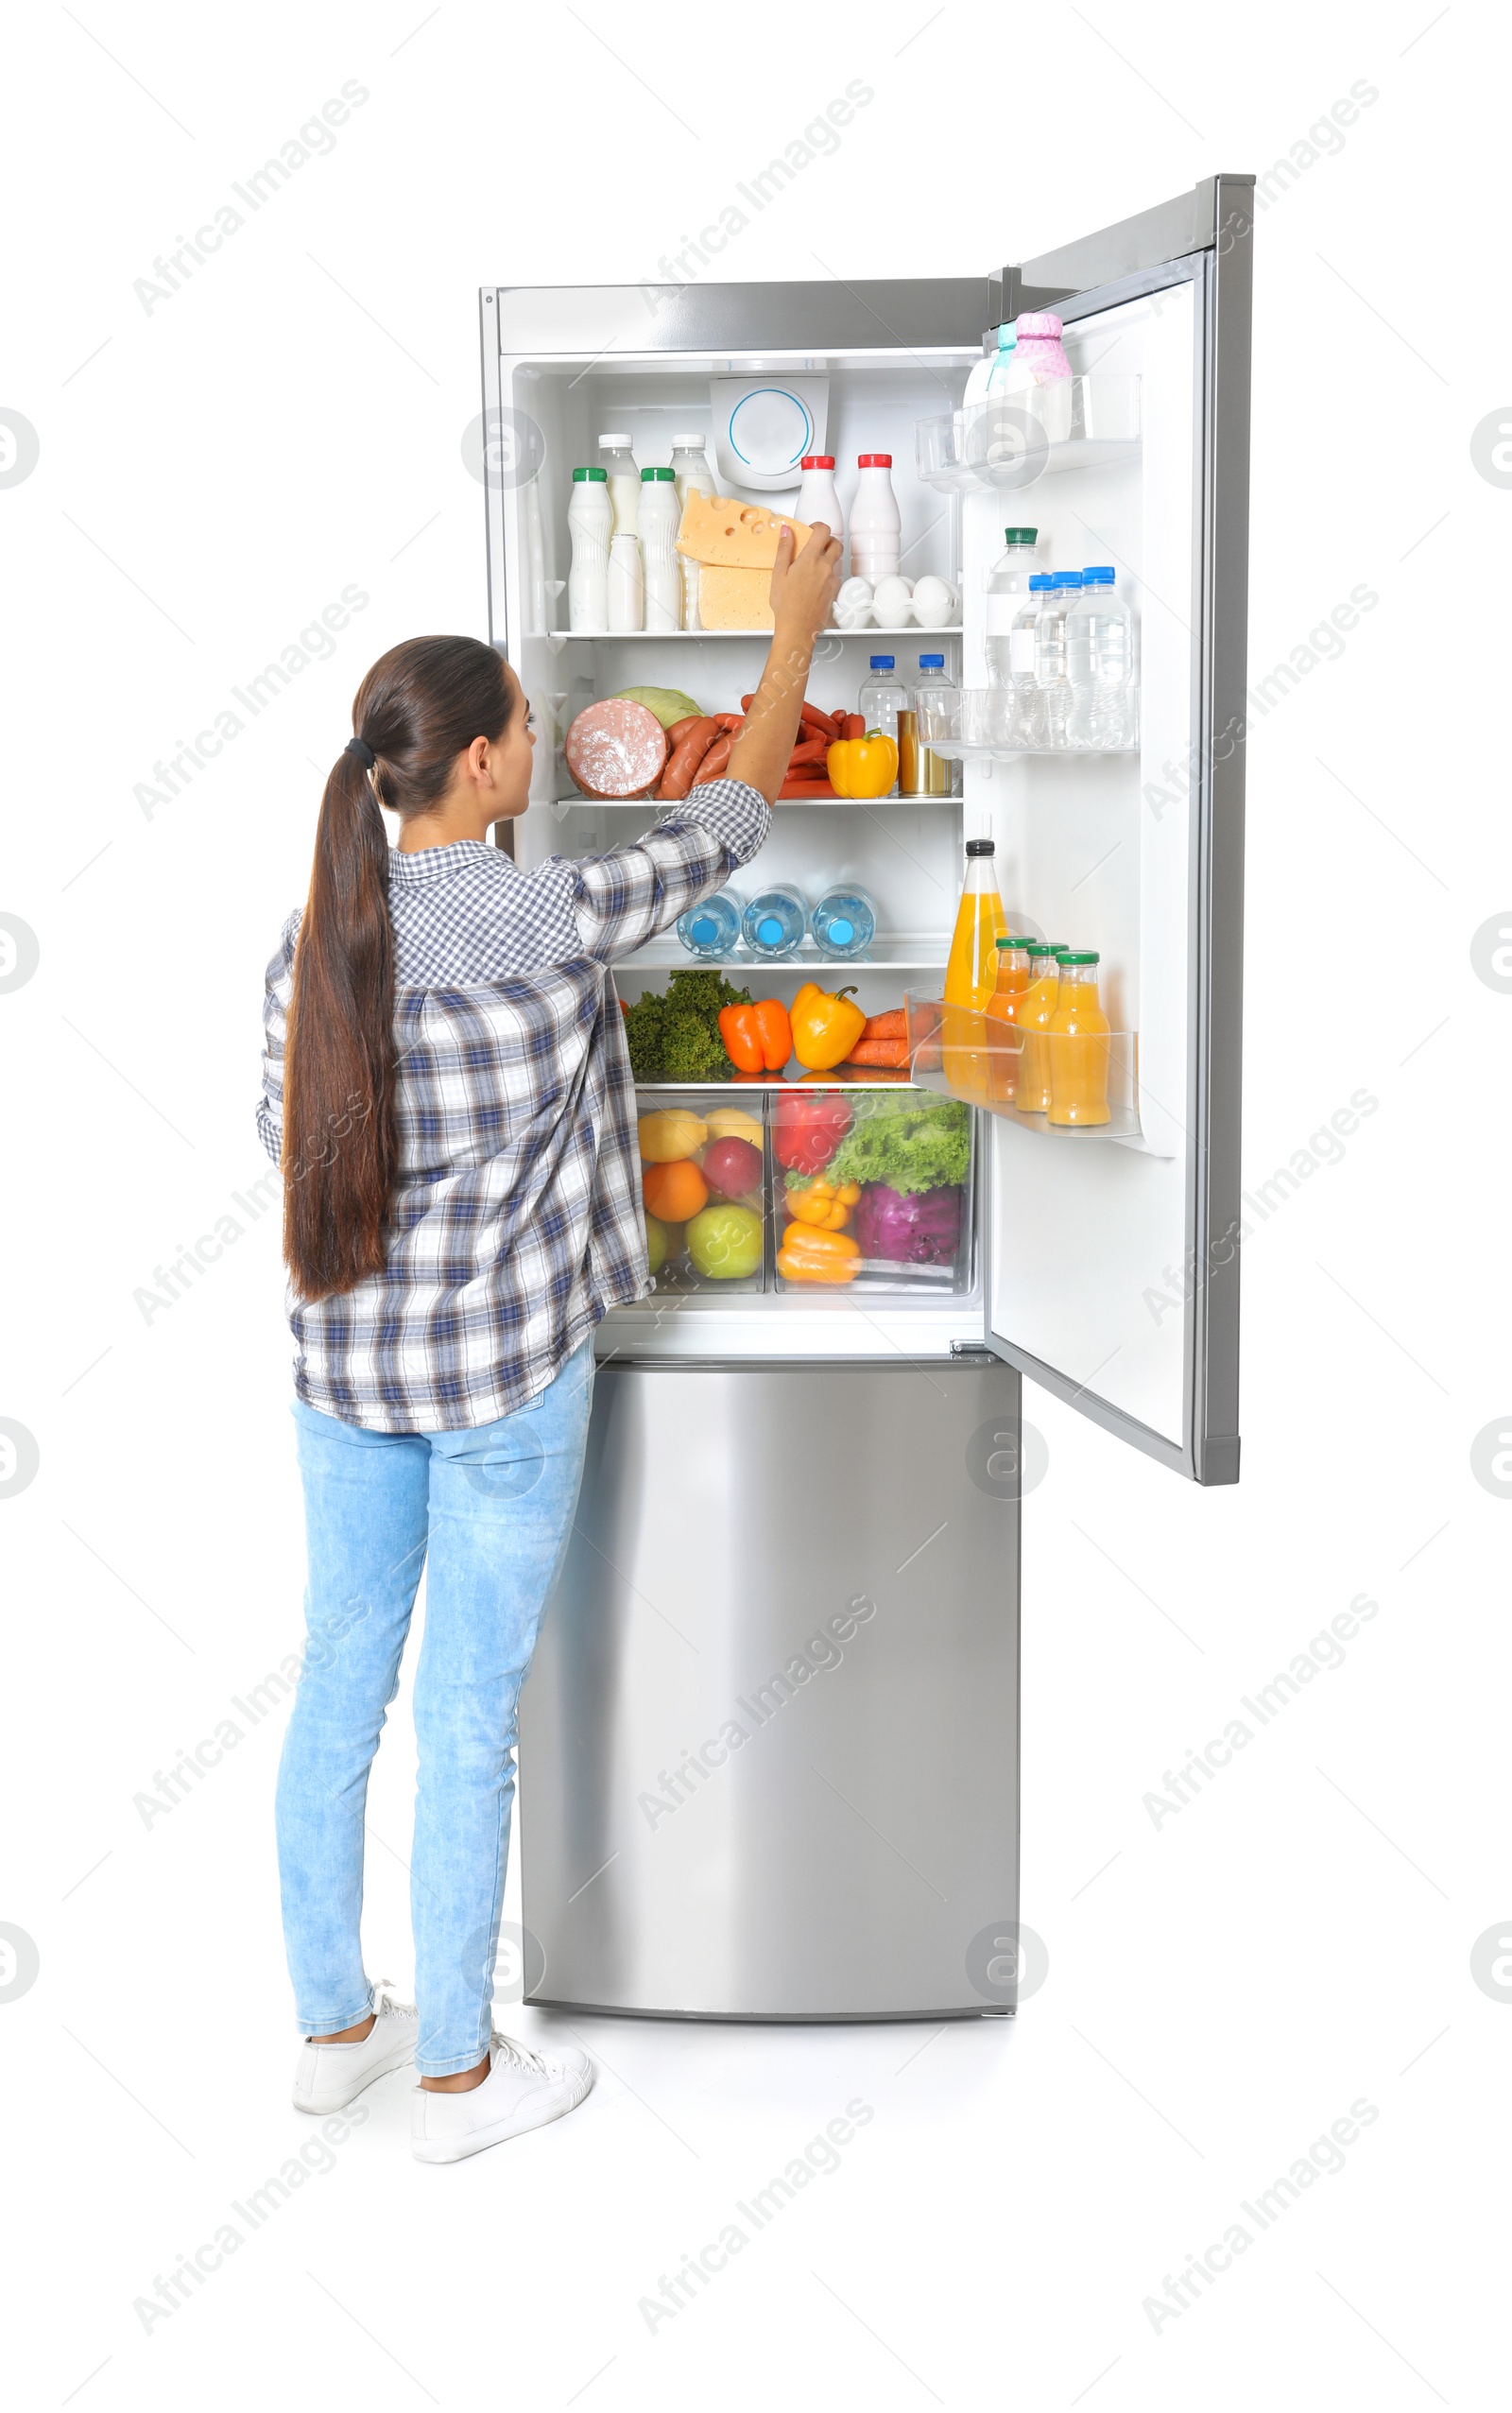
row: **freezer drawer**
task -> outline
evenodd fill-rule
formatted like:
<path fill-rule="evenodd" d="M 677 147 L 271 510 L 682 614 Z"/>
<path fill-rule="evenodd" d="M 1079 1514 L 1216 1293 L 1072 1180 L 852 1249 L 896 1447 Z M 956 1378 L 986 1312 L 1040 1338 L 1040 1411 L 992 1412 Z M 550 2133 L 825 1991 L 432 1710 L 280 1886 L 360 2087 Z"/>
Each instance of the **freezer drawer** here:
<path fill-rule="evenodd" d="M 524 1922 L 540 1948 L 529 1999 L 564 2006 L 668 2016 L 811 2021 L 1000 2012 L 1014 2007 L 1002 1941 L 1018 1914 L 1018 1494 L 1020 1377 L 999 1360 L 922 1363 L 601 1366 L 576 1529 L 521 1704 L 521 1833 Z"/>

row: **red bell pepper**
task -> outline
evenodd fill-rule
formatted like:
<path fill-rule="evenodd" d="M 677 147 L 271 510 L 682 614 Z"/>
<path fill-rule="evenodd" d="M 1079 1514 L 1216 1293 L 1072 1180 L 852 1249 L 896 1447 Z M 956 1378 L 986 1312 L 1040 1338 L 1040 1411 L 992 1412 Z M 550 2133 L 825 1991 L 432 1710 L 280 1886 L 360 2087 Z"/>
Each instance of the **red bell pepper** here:
<path fill-rule="evenodd" d="M 778 1101 L 774 1144 L 777 1160 L 784 1169 L 816 1175 L 829 1161 L 851 1126 L 852 1109 L 843 1097 L 816 1090 L 782 1093 Z"/>

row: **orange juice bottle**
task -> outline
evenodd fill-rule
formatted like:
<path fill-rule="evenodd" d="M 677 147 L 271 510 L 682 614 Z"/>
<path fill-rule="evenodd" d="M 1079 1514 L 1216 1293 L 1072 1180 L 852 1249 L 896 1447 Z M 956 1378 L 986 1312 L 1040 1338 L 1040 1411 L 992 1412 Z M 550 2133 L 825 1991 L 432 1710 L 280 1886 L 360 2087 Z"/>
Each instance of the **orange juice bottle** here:
<path fill-rule="evenodd" d="M 1051 1125 L 1082 1127 L 1105 1124 L 1110 1119 L 1108 1099 L 1109 1046 L 1108 1019 L 1101 1007 L 1098 987 L 1098 953 L 1070 950 L 1061 957 L 1058 999 L 1043 1043 L 1049 1058 L 1050 1095 L 1047 1119 Z"/>
<path fill-rule="evenodd" d="M 967 841 L 967 873 L 949 956 L 944 986 L 943 1070 L 954 1087 L 985 1095 L 987 1084 L 986 1051 L 968 1043 L 974 1033 L 971 1016 L 983 1013 L 997 989 L 997 938 L 1007 935 L 1006 918 L 997 882 L 994 841 L 979 837 Z"/>
<path fill-rule="evenodd" d="M 1049 1047 L 1041 1034 L 1048 1031 L 1059 999 L 1060 960 L 1057 951 L 1045 942 L 1032 942 L 1026 950 L 1029 959 L 1029 984 L 1019 1003 L 1016 1020 L 1025 1034 L 1020 1060 L 1015 1103 L 1020 1112 L 1044 1112 L 1050 1105 Z"/>
<path fill-rule="evenodd" d="M 1013 938 L 1000 938 L 997 941 L 997 986 L 984 1011 L 990 1021 L 1016 1026 L 1019 1004 L 1029 985 L 1029 941 Z M 992 1035 L 988 1051 L 988 1095 L 994 1103 L 1011 1103 L 1015 1097 L 1022 1043 L 1017 1034 L 1005 1030 Z"/>

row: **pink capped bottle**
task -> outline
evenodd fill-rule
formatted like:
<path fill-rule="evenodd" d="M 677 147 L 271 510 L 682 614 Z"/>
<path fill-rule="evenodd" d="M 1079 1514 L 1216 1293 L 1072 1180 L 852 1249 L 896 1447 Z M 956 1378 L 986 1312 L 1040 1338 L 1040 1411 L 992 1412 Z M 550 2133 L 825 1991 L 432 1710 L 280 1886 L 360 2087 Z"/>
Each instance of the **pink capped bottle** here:
<path fill-rule="evenodd" d="M 1072 422 L 1072 369 L 1062 345 L 1062 321 L 1056 312 L 1022 312 L 1015 322 L 1016 344 L 1005 365 L 998 390 L 1008 401 L 1031 388 L 1043 389 L 1025 406 L 1043 427 L 1049 442 L 1064 441 L 1070 435 Z"/>

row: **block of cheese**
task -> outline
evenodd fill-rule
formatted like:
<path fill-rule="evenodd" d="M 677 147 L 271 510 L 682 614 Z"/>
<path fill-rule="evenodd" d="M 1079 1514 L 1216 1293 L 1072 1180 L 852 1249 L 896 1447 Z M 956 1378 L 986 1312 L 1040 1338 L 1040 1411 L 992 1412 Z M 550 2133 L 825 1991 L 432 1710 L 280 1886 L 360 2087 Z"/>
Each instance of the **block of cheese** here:
<path fill-rule="evenodd" d="M 676 547 L 685 557 L 704 564 L 743 569 L 770 569 L 776 564 L 779 531 L 785 526 L 794 531 L 796 550 L 801 550 L 810 533 L 809 526 L 756 505 L 746 505 L 728 497 L 709 497 L 693 491 L 687 498 Z"/>
<path fill-rule="evenodd" d="M 725 629 L 772 630 L 775 624 L 770 600 L 771 569 L 704 565 L 699 570 L 697 602 L 699 624 L 705 629 Z"/>

